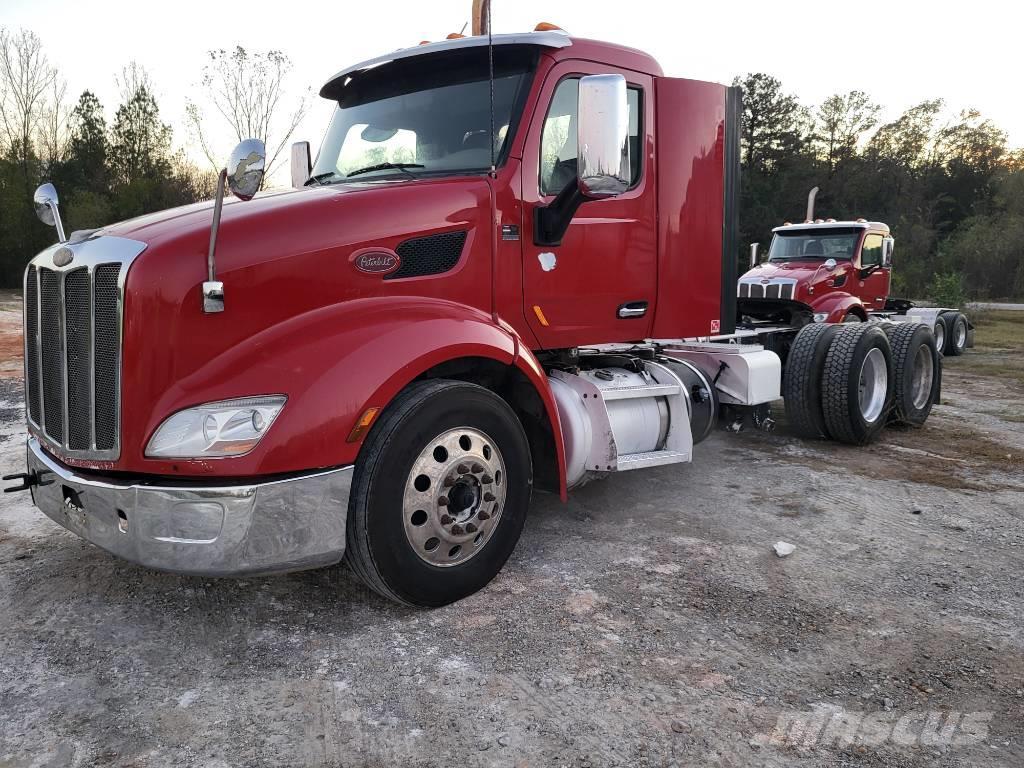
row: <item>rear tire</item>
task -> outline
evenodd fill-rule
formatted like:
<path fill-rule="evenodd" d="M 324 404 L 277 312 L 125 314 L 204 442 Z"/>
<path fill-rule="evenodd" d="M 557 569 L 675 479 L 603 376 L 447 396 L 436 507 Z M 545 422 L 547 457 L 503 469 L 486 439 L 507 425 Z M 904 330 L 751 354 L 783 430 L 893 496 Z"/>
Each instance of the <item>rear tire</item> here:
<path fill-rule="evenodd" d="M 946 328 L 946 324 L 941 315 L 936 320 L 933 329 L 933 333 L 936 347 L 939 353 L 945 355 Z"/>
<path fill-rule="evenodd" d="M 945 347 L 944 354 L 948 356 L 958 356 L 963 355 L 967 345 L 967 333 L 968 329 L 966 317 L 962 313 L 951 311 L 942 314 L 941 318 L 945 324 Z"/>
<path fill-rule="evenodd" d="M 500 571 L 521 536 L 532 489 L 532 470 L 529 446 L 521 424 L 507 403 L 491 391 L 474 384 L 448 380 L 417 381 L 397 397 L 372 428 L 356 465 L 348 514 L 346 560 L 367 585 L 389 599 L 417 606 L 442 606 L 480 590 Z"/>
<path fill-rule="evenodd" d="M 923 324 L 901 323 L 887 326 L 885 330 L 892 348 L 893 370 L 893 407 L 890 417 L 890 422 L 912 426 L 922 426 L 927 419 L 939 395 L 942 358 L 937 349 L 935 340 L 928 326 Z"/>
<path fill-rule="evenodd" d="M 819 439 L 827 436 L 822 406 L 822 394 L 821 385 L 826 355 L 832 340 L 841 326 L 814 323 L 803 327 L 796 336 L 788 354 L 783 382 L 783 392 L 787 422 L 796 433 L 804 437 Z"/>
<path fill-rule="evenodd" d="M 827 433 L 831 438 L 844 443 L 862 445 L 874 440 L 885 425 L 891 404 L 893 372 L 891 348 L 885 333 L 878 324 L 843 325 L 832 341 L 827 354 L 822 382 L 823 411 Z"/>

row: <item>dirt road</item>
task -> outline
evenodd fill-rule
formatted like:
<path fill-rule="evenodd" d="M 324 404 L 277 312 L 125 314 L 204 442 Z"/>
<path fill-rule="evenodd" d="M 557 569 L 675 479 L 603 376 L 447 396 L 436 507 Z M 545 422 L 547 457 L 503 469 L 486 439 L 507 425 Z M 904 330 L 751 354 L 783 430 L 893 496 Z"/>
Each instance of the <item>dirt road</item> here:
<path fill-rule="evenodd" d="M 484 592 L 434 612 L 398 608 L 365 591 L 344 566 L 268 579 L 213 580 L 162 575 L 114 559 L 49 522 L 20 494 L 0 498 L 0 766 L 712 766 L 778 765 L 957 766 L 1024 764 L 1024 367 L 1020 366 L 1024 314 L 979 326 L 979 350 L 947 362 L 943 402 L 921 432 L 892 431 L 867 450 L 798 441 L 781 428 L 774 434 L 716 434 L 700 447 L 694 464 L 630 473 L 585 487 L 565 506 L 552 496 L 536 496 L 521 543 L 501 575 Z M 19 470 L 23 448 L 21 385 L 15 363 L 0 380 L 1 464 Z M 11 305 L 0 311 L 0 336 L 18 320 Z M 771 551 L 779 539 L 797 546 L 785 559 Z"/>

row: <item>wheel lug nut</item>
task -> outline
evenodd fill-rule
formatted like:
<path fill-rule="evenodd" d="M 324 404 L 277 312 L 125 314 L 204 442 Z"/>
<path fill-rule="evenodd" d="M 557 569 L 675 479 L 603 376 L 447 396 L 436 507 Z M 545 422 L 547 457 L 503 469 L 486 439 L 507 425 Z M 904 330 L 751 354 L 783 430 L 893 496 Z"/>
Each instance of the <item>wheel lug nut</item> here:
<path fill-rule="evenodd" d="M 480 521 L 485 521 L 490 518 L 490 514 L 485 511 L 481 510 L 477 516 Z"/>
<path fill-rule="evenodd" d="M 468 522 L 465 528 L 465 529 L 467 533 L 472 534 L 476 532 L 477 531 L 477 527 L 473 524 Z"/>
<path fill-rule="evenodd" d="M 484 471 L 484 467 L 478 463 L 474 463 L 472 466 L 472 472 L 475 474 L 479 474 Z"/>
<path fill-rule="evenodd" d="M 493 482 L 493 478 L 492 476 L 488 474 L 484 474 L 481 478 L 481 482 L 484 484 L 489 484 Z"/>
<path fill-rule="evenodd" d="M 486 492 L 483 497 L 484 502 L 493 502 L 496 498 L 494 494 L 490 492 Z"/>
<path fill-rule="evenodd" d="M 464 531 L 461 525 L 456 524 L 451 527 L 451 533 L 454 535 L 463 535 Z"/>
<path fill-rule="evenodd" d="M 456 471 L 461 475 L 467 474 L 470 471 L 468 466 L 465 464 L 459 464 Z"/>
<path fill-rule="evenodd" d="M 443 526 L 447 526 L 453 522 L 453 518 L 446 514 L 443 514 L 440 519 L 440 521 Z"/>
<path fill-rule="evenodd" d="M 449 476 L 444 478 L 443 485 L 444 487 L 449 488 L 455 485 L 456 481 L 455 479 Z"/>
<path fill-rule="evenodd" d="M 440 496 L 437 501 L 438 506 L 446 506 L 449 504 L 449 500 L 447 496 Z"/>

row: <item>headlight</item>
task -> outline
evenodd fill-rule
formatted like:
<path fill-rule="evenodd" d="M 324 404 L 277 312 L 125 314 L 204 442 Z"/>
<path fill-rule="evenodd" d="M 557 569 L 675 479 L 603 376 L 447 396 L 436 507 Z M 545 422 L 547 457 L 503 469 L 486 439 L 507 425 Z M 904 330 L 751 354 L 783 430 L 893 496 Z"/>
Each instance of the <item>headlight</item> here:
<path fill-rule="evenodd" d="M 214 402 L 177 412 L 163 422 L 150 440 L 145 453 L 147 457 L 186 458 L 236 456 L 242 455 L 253 449 L 268 430 L 286 402 L 286 396 L 262 396 Z"/>
<path fill-rule="evenodd" d="M 828 313 L 814 313 L 814 322 L 819 323 L 825 322 L 830 314 Z"/>

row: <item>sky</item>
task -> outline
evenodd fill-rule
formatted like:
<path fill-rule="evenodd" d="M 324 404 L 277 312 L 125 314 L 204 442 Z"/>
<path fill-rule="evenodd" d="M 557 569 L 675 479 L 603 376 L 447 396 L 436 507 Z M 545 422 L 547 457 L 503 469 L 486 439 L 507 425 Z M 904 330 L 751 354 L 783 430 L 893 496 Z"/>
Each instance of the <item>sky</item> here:
<path fill-rule="evenodd" d="M 1024 146 L 1024 100 L 1020 96 L 1020 31 L 1024 13 L 1015 3 L 975 0 L 970 3 L 861 0 L 851 4 L 779 0 L 752 2 L 659 2 L 655 0 L 492 0 L 494 32 L 530 31 L 540 20 L 556 23 L 575 36 L 601 39 L 639 48 L 655 56 L 667 75 L 728 83 L 738 74 L 758 70 L 774 75 L 806 105 L 816 105 L 830 94 L 861 88 L 884 106 L 883 119 L 896 118 L 903 110 L 928 98 L 943 97 L 951 110 L 975 107 L 1007 132 L 1012 146 Z M 48 57 L 66 79 L 72 102 L 86 87 L 98 94 L 111 119 L 119 98 L 115 76 L 133 59 L 150 72 L 164 119 L 174 127 L 176 143 L 201 158 L 183 120 L 186 100 L 197 93 L 206 50 L 240 45 L 253 50 L 280 49 L 293 60 L 292 85 L 312 91 L 313 107 L 292 139 L 308 139 L 316 151 L 330 118 L 331 105 L 315 96 L 323 82 L 344 66 L 459 30 L 470 18 L 471 0 L 393 0 L 389 3 L 304 0 L 295 3 L 219 0 L 173 0 L 165 4 L 132 0 L 0 0 L 0 27 L 29 28 L 41 36 Z M 225 157 L 233 142 L 223 135 Z"/>

